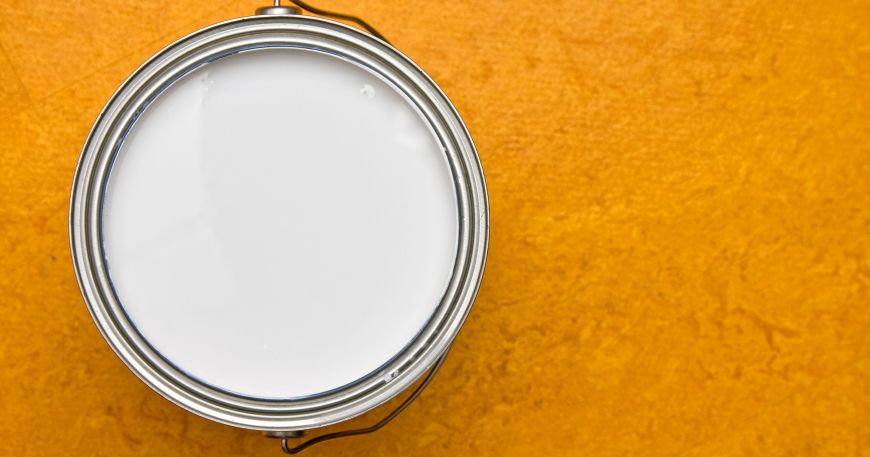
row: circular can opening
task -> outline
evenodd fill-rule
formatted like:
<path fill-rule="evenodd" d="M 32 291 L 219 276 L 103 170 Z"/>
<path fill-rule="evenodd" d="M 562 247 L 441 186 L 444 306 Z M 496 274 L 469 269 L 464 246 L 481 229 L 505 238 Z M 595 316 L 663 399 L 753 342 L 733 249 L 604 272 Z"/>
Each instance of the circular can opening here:
<path fill-rule="evenodd" d="M 187 374 L 218 389 L 262 399 L 307 397 L 340 388 L 378 370 L 414 339 L 437 309 L 452 273 L 457 246 L 458 208 L 448 161 L 430 126 L 406 99 L 382 79 L 352 63 L 310 50 L 277 48 L 235 54 L 207 64 L 182 77 L 150 103 L 126 135 L 112 165 L 102 208 L 103 246 L 111 283 L 125 312 L 141 335 L 168 361 Z"/>

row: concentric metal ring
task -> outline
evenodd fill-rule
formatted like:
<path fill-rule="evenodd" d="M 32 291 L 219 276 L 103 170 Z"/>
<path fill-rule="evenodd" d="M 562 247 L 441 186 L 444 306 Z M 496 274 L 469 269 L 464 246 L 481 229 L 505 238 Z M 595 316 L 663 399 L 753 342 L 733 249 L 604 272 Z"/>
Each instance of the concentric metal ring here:
<path fill-rule="evenodd" d="M 357 30 L 332 21 L 302 16 L 253 16 L 225 22 L 197 31 L 160 51 L 128 78 L 106 105 L 89 134 L 74 178 L 70 211 L 70 237 L 73 260 L 80 287 L 97 326 L 118 356 L 149 386 L 173 402 L 201 416 L 233 426 L 268 431 L 304 430 L 340 422 L 374 409 L 410 386 L 447 350 L 462 325 L 477 292 L 485 261 L 488 233 L 488 210 L 484 180 L 475 148 L 459 114 L 433 81 L 412 61 L 387 44 Z M 426 119 L 444 149 L 453 177 L 459 213 L 459 242 L 452 278 L 434 315 L 414 341 L 384 367 L 353 384 L 327 393 L 298 400 L 260 400 L 228 393 L 206 385 L 182 373 L 151 348 L 126 317 L 109 279 L 102 245 L 101 208 L 111 166 L 125 136 L 142 111 L 172 83 L 197 68 L 228 55 L 276 47 L 305 49 L 333 55 L 376 73 L 400 91 Z"/>

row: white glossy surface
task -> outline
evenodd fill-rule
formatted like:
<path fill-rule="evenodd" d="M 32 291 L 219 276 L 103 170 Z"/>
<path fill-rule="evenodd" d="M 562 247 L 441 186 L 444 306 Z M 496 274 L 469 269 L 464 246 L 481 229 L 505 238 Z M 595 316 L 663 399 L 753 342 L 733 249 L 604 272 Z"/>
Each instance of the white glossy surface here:
<path fill-rule="evenodd" d="M 110 176 L 103 214 L 104 246 L 112 283 L 129 317 L 154 348 L 181 370 L 217 388 L 258 398 L 294 398 L 328 391 L 360 379 L 391 359 L 421 330 L 437 306 L 452 271 L 457 241 L 458 213 L 451 176 L 441 148 L 428 126 L 403 97 L 373 74 L 338 58 L 303 50 L 271 49 L 227 57 L 188 74 L 162 94 L 137 121 L 122 146 Z"/>

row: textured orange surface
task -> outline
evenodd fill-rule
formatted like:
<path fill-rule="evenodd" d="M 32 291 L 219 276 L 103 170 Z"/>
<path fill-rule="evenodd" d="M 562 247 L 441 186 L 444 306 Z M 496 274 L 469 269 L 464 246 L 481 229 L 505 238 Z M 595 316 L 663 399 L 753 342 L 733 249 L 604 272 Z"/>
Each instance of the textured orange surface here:
<path fill-rule="evenodd" d="M 639 1 L 617 2 L 545 1 L 456 2 L 320 0 L 320 6 L 361 13 L 433 76 L 461 111 L 478 145 L 491 192 L 492 234 L 489 264 L 480 297 L 448 360 L 429 390 L 402 416 L 380 433 L 314 447 L 310 456 L 561 455 L 857 455 L 870 453 L 870 14 L 868 1 Z M 0 366 L 0 454 L 12 456 L 87 455 L 280 455 L 278 444 L 255 433 L 217 425 L 180 410 L 140 383 L 109 349 L 90 320 L 74 280 L 67 244 L 68 191 L 79 151 L 91 123 L 116 86 L 146 58 L 172 40 L 206 24 L 250 13 L 257 1 L 46 2 L 14 0 L 0 3 Z"/>

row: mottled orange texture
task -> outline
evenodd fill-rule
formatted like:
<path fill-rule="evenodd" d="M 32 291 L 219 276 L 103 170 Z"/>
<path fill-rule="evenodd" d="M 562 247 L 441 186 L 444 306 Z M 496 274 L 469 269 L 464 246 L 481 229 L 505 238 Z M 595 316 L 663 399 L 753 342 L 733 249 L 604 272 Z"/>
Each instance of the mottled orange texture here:
<path fill-rule="evenodd" d="M 870 452 L 870 4 L 865 1 L 630 1 L 626 2 L 532 1 L 462 2 L 320 0 L 320 6 L 362 14 L 432 75 L 457 105 L 477 143 L 489 183 L 492 217 L 490 257 L 480 296 L 443 370 L 418 402 L 380 433 L 312 447 L 310 456 L 561 455 L 858 455 Z M 195 417 L 164 400 L 135 378 L 109 349 L 91 321 L 75 283 L 67 243 L 68 195 L 74 167 L 89 127 L 115 88 L 146 58 L 171 41 L 204 25 L 250 13 L 261 4 L 254 1 L 45 2 L 16 0 L 0 3 L 0 418 L 0 454 L 5 456 L 280 455 L 277 442 Z"/>

